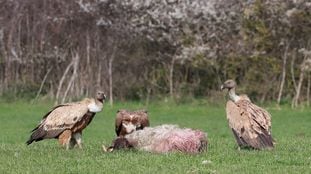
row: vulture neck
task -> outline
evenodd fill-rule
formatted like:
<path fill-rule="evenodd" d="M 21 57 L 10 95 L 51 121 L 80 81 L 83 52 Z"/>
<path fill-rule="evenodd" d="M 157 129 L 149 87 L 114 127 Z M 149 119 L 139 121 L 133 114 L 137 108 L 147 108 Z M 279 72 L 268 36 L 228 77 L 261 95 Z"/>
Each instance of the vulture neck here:
<path fill-rule="evenodd" d="M 232 88 L 230 89 L 229 90 L 229 96 L 230 100 L 233 100 L 231 101 L 236 102 L 240 100 L 240 98 L 237 94 L 236 96 L 235 89 L 236 88 Z"/>
<path fill-rule="evenodd" d="M 96 98 L 97 99 L 92 99 L 88 105 L 88 108 L 90 112 L 95 112 L 93 113 L 100 112 L 101 112 L 103 107 L 103 100 L 100 100 Z"/>
<path fill-rule="evenodd" d="M 103 99 L 100 99 L 96 98 L 96 103 L 101 102 L 99 103 L 103 103 Z"/>

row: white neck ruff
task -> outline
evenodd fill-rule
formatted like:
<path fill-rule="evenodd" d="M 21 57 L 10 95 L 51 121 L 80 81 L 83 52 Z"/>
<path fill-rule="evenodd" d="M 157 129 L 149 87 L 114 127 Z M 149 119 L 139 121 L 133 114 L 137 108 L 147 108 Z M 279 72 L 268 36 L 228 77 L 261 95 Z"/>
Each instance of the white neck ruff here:
<path fill-rule="evenodd" d="M 236 95 L 235 90 L 234 89 L 230 89 L 229 92 L 229 98 L 234 102 L 236 102 L 240 100 L 242 98 L 240 96 Z"/>
<path fill-rule="evenodd" d="M 102 110 L 102 106 L 96 105 L 96 102 L 94 101 L 92 102 L 88 105 L 88 106 L 89 111 L 92 112 L 96 112 L 94 113 L 98 112 L 101 112 Z"/>

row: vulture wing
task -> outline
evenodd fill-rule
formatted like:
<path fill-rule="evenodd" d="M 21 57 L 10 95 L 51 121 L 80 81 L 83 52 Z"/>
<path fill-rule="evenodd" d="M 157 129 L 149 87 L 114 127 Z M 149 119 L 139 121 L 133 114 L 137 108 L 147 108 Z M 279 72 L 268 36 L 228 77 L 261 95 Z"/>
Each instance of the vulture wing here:
<path fill-rule="evenodd" d="M 149 120 L 148 116 L 147 111 L 141 110 L 135 111 L 119 110 L 117 113 L 115 123 L 115 131 L 118 137 L 121 133 L 122 135 L 126 132 L 125 131 L 122 124 L 124 122 L 130 122 L 136 126 L 136 130 L 142 129 L 149 126 Z"/>
<path fill-rule="evenodd" d="M 115 131 L 117 135 L 118 136 L 119 136 L 122 129 L 122 122 L 126 111 L 124 110 L 119 110 L 117 113 L 115 123 Z"/>
<path fill-rule="evenodd" d="M 141 110 L 142 111 L 137 111 L 137 116 L 139 116 L 139 120 L 138 118 L 140 125 L 141 126 L 136 129 L 143 129 L 145 127 L 149 127 L 149 125 L 150 125 L 148 116 L 147 111 Z"/>
<path fill-rule="evenodd" d="M 34 141 L 39 141 L 48 138 L 57 138 L 63 131 L 67 129 L 71 129 L 77 122 L 79 122 L 88 111 L 88 106 L 84 104 L 79 102 L 77 103 L 73 103 L 63 104 L 55 107 L 49 112 L 45 115 L 38 126 L 33 130 L 32 129 L 32 134 L 30 138 L 27 142 L 27 144 L 31 144 Z"/>
<path fill-rule="evenodd" d="M 255 149 L 269 148 L 273 148 L 273 141 L 270 130 L 271 126 L 271 121 L 270 114 L 265 110 L 255 105 L 248 100 L 241 99 L 236 103 L 228 100 L 226 109 L 227 111 L 227 118 L 229 122 L 229 125 L 231 128 L 239 146 L 242 147 L 251 147 Z"/>
<path fill-rule="evenodd" d="M 242 135 L 245 131 L 246 129 L 250 130 L 251 129 L 251 125 L 250 124 L 247 116 L 243 114 L 241 114 L 240 109 L 235 103 L 230 100 L 227 103 L 226 108 L 227 118 L 229 123 L 229 127 L 231 128 L 234 135 L 239 146 L 241 147 L 248 146 L 247 142 L 243 139 Z"/>

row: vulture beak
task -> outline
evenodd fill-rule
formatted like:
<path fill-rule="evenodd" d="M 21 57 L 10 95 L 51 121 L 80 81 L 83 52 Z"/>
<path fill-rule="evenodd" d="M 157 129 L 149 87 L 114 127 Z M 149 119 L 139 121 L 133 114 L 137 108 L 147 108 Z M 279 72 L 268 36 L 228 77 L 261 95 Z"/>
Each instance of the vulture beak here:
<path fill-rule="evenodd" d="M 103 152 L 111 152 L 115 149 L 114 148 L 110 146 L 110 147 L 107 148 L 105 145 L 102 145 L 102 148 Z"/>
<path fill-rule="evenodd" d="M 221 85 L 220 88 L 220 90 L 224 90 L 225 89 L 224 85 Z"/>
<path fill-rule="evenodd" d="M 107 152 L 111 152 L 115 149 L 113 147 L 109 147 L 107 151 Z"/>
<path fill-rule="evenodd" d="M 105 145 L 102 145 L 102 148 L 103 152 L 107 152 L 107 149 Z"/>

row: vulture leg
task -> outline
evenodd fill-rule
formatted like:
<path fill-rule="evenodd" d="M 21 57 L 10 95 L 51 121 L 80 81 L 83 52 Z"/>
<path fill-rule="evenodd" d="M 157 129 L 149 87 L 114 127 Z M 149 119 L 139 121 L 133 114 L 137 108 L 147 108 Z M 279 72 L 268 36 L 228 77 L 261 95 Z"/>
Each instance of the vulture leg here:
<path fill-rule="evenodd" d="M 80 132 L 76 132 L 78 133 L 73 134 L 73 137 L 79 148 L 82 149 L 82 133 Z"/>
<path fill-rule="evenodd" d="M 76 140 L 72 137 L 70 140 L 69 145 L 70 150 L 72 148 L 77 144 Z M 72 136 L 73 136 L 73 135 L 72 134 Z"/>
<path fill-rule="evenodd" d="M 69 150 L 67 149 L 71 148 L 71 144 L 72 144 L 71 140 L 72 136 L 72 132 L 70 130 L 66 130 L 60 134 L 58 139 L 60 144 L 63 146 L 66 146 L 66 150 Z"/>

